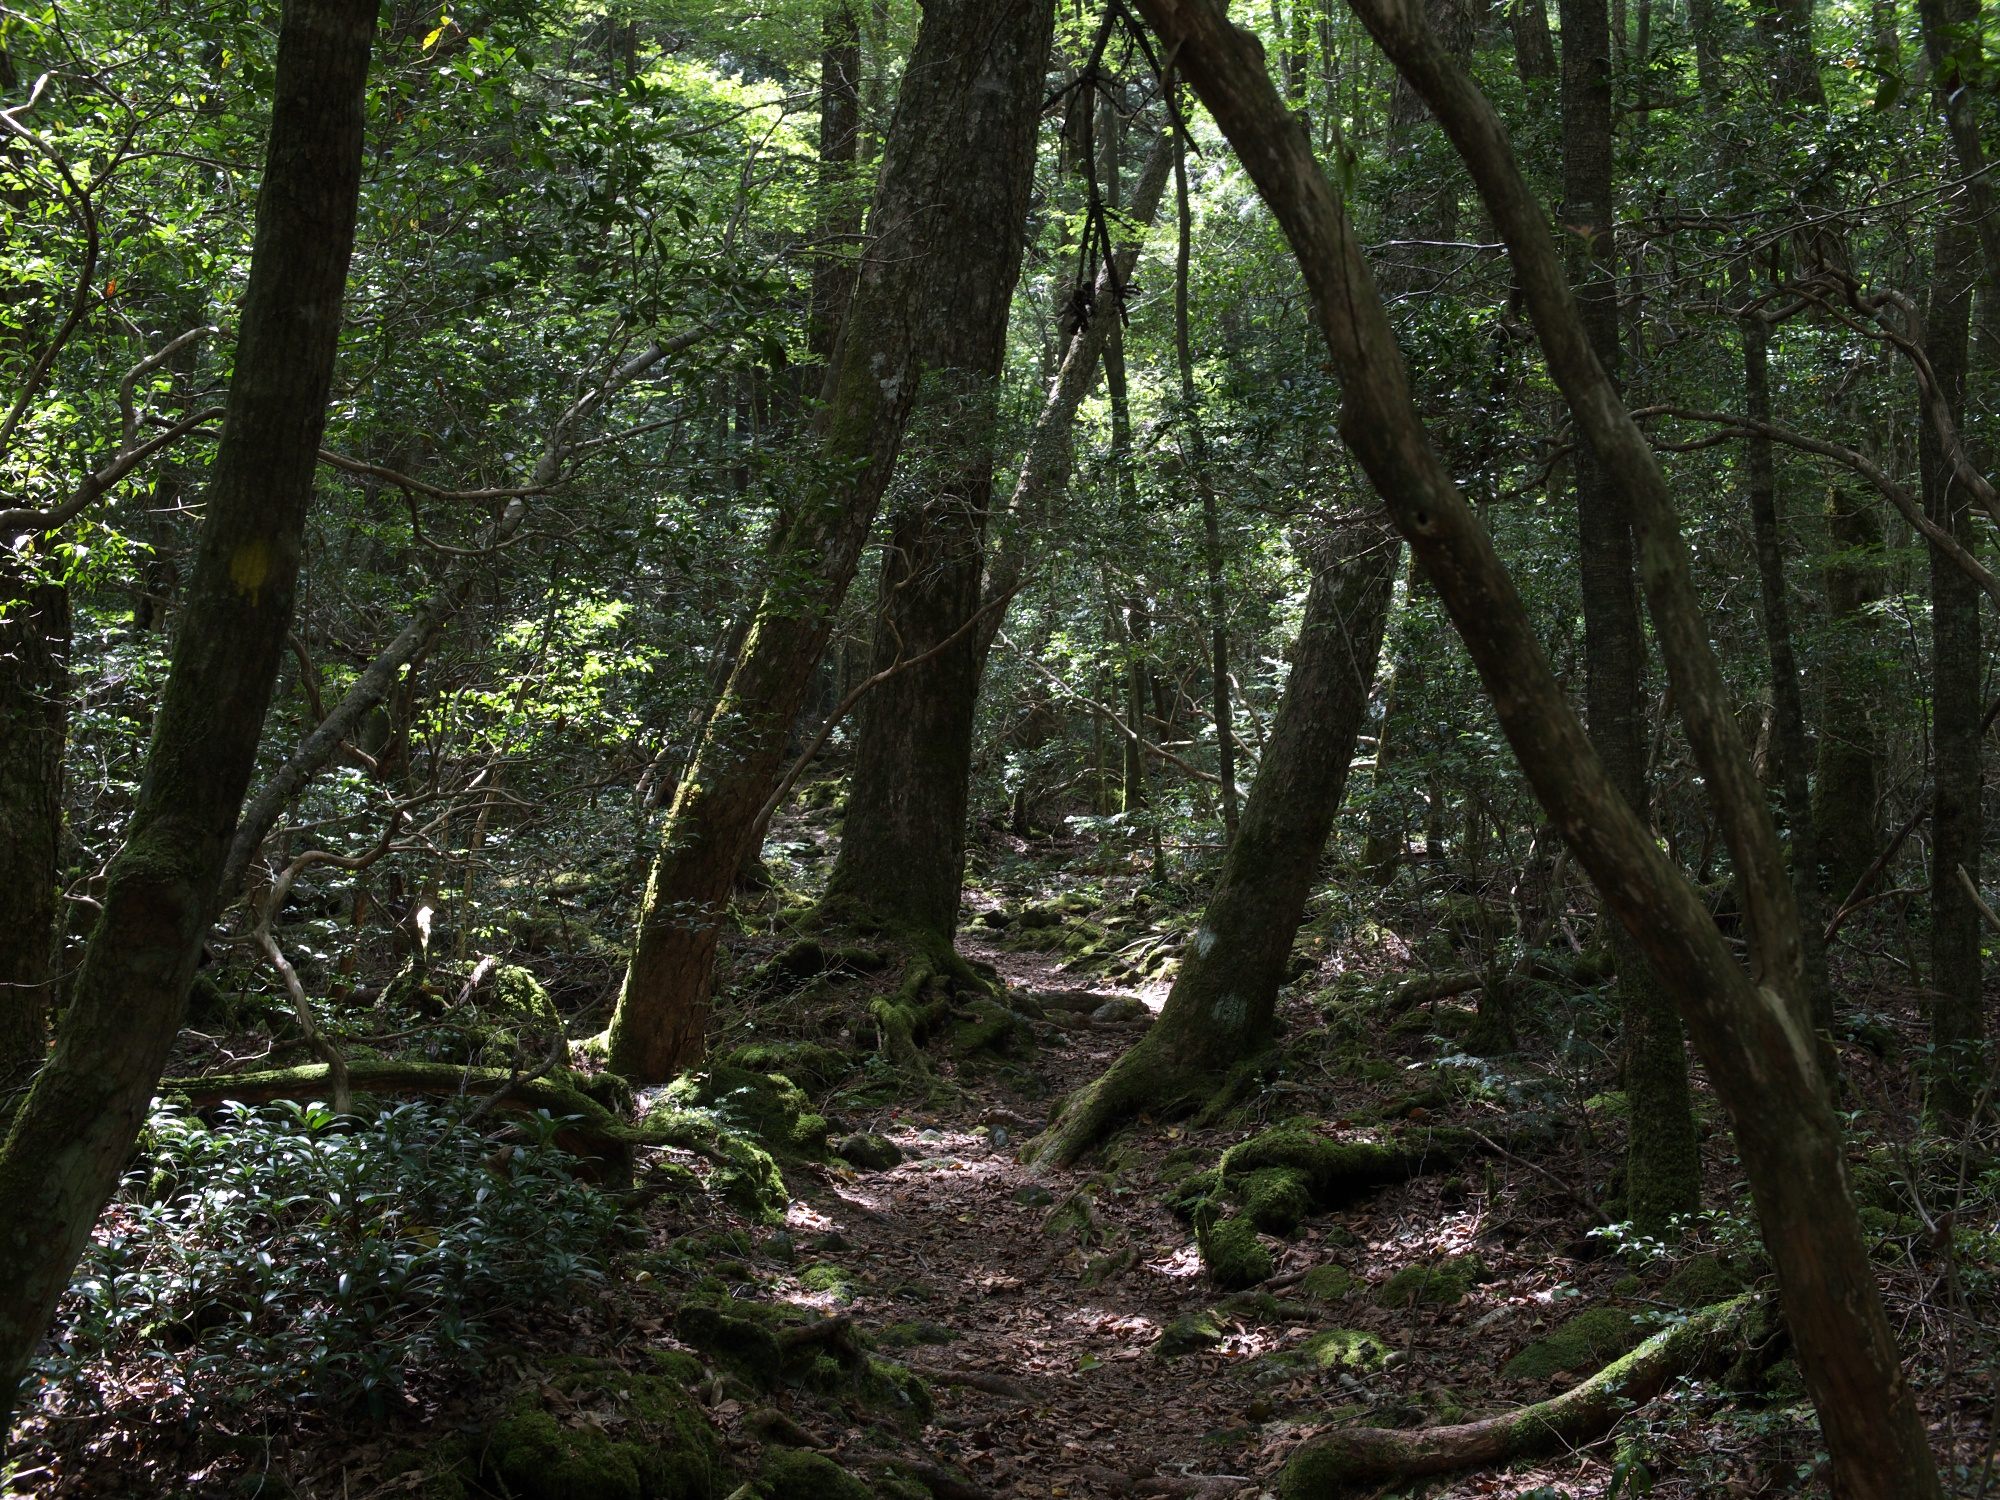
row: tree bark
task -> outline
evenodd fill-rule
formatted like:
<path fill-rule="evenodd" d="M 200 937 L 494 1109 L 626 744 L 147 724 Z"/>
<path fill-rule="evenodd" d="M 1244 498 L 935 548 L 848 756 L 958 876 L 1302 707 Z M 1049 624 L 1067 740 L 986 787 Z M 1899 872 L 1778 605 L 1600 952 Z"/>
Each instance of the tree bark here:
<path fill-rule="evenodd" d="M 933 0 L 924 12 L 888 141 L 866 250 L 821 405 L 820 490 L 804 502 L 774 557 L 773 582 L 671 810 L 642 902 L 634 949 L 609 1035 L 611 1066 L 638 1082 L 663 1082 L 702 1051 L 719 927 L 734 877 L 783 759 L 786 740 L 864 547 L 898 453 L 919 384 L 941 381 L 944 324 L 954 319 L 979 328 L 1003 322 L 1018 270 L 1041 89 L 1053 22 L 1050 0 Z"/>
<path fill-rule="evenodd" d="M 280 31 L 271 132 L 234 371 L 199 544 L 169 675 L 126 839 L 108 871 L 102 916 L 89 943 L 56 1047 L 0 1152 L 0 1387 L 9 1406 L 96 1215 L 115 1186 L 177 1031 L 187 988 L 214 913 L 218 877 L 248 781 L 291 617 L 304 527 L 328 402 L 358 197 L 365 83 L 376 18 L 375 0 L 291 0 Z"/>
<path fill-rule="evenodd" d="M 1796 922 L 1775 840 L 1733 725 L 1669 498 L 1650 450 L 1591 354 L 1541 208 L 1522 180 L 1504 128 L 1484 98 L 1425 34 L 1408 0 L 1355 0 L 1355 11 L 1451 134 L 1509 248 L 1547 358 L 1584 435 L 1633 496 L 1641 572 L 1691 742 L 1746 883 L 1755 978 L 1739 967 L 1691 882 L 1670 863 L 1603 768 L 1554 678 L 1528 615 L 1489 539 L 1428 444 L 1410 399 L 1406 372 L 1341 202 L 1314 160 L 1308 139 L 1274 94 L 1256 39 L 1232 27 L 1214 0 L 1139 0 L 1139 6 L 1212 111 L 1293 245 L 1344 392 L 1342 430 L 1403 533 L 1420 555 L 1478 667 L 1524 772 L 1561 833 L 1680 1006 L 1735 1128 L 1809 1389 L 1819 1411 L 1842 1500 L 1929 1500 L 1942 1494 L 1921 1421 L 1904 1380 L 1844 1174 L 1842 1142 L 1797 993 Z"/>
<path fill-rule="evenodd" d="M 1639 619 L 1631 514 L 1624 490 L 1586 441 L 1577 449 L 1575 471 L 1588 730 L 1608 774 L 1641 822 L 1648 821 L 1642 693 L 1647 653 Z M 1625 928 L 1614 923 L 1610 935 L 1624 1026 L 1624 1076 L 1629 1104 L 1625 1194 L 1628 1215 L 1641 1234 L 1661 1235 L 1673 1217 L 1699 1207 L 1700 1169 L 1681 1021 Z M 1617 305 L 1611 73 L 1606 0 L 1559 0 L 1563 39 L 1561 85 L 1564 211 L 1578 314 L 1592 352 L 1610 380 L 1621 365 Z"/>
<path fill-rule="evenodd" d="M 7 876 L 0 884 L 0 1097 L 24 1089 L 44 1058 L 56 963 L 60 903 L 63 766 L 66 743 L 70 636 L 69 597 L 64 585 L 31 575 L 32 561 L 0 550 L 0 868 Z"/>
<path fill-rule="evenodd" d="M 1980 589 L 1934 543 L 1929 543 L 1931 582 L 1931 705 L 1934 796 L 1931 823 L 1931 1054 L 1928 1111 L 1939 1123 L 1962 1123 L 1986 1080 L 1980 917 L 1957 872 L 1978 884 L 1983 827 L 1981 757 L 1982 742 Z M 1960 425 L 1965 401 L 1971 307 L 1977 248 L 1970 226 L 1948 208 L 1935 239 L 1931 288 L 1924 316 L 1924 342 L 1940 398 L 1955 427 Z M 1939 528 L 1947 528 L 1968 551 L 1973 547 L 1970 498 L 1961 484 L 1932 422 L 1921 423 L 1919 458 L 1925 514 Z"/>
<path fill-rule="evenodd" d="M 861 133 L 861 26 L 856 0 L 831 0 L 823 20 L 820 90 L 818 258 L 814 261 L 809 282 L 808 349 L 823 368 L 834 364 L 835 348 L 855 280 L 855 265 L 848 255 L 861 233 L 863 204 L 855 184 Z"/>
<path fill-rule="evenodd" d="M 1831 638 L 1824 684 L 1813 791 L 1813 810 L 1828 891 L 1837 901 L 1850 892 L 1881 849 L 1880 807 L 1884 749 L 1879 722 L 1880 651 L 1871 607 L 1884 597 L 1881 531 L 1873 510 L 1845 488 L 1835 486 L 1828 501 L 1827 522 L 1834 554 L 1821 567 Z"/>
<path fill-rule="evenodd" d="M 1037 1149 L 1042 1166 L 1067 1165 L 1121 1120 L 1140 1110 L 1169 1111 L 1195 1103 L 1232 1065 L 1254 1054 L 1269 1041 L 1278 989 L 1344 789 L 1357 734 L 1366 716 L 1401 545 L 1376 521 L 1352 524 L 1314 565 L 1314 574 L 1286 687 L 1213 891 L 1158 1021 L 1107 1073 L 1072 1097 Z"/>

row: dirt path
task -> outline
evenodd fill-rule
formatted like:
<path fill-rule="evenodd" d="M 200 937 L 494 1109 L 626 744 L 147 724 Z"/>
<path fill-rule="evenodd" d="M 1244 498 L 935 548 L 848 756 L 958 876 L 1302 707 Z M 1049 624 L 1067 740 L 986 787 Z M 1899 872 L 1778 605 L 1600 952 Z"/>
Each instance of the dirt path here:
<path fill-rule="evenodd" d="M 1231 1383 L 1150 1354 L 1164 1326 L 1213 1302 L 1188 1231 L 1141 1185 L 1155 1163 L 1136 1160 L 1123 1171 L 1032 1173 L 1016 1160 L 1020 1143 L 1040 1126 L 1051 1101 L 1104 1069 L 1150 1022 L 1106 1024 L 1064 1014 L 1062 1024 L 1043 1027 L 1035 1066 L 1049 1097 L 1033 1100 L 1001 1078 L 970 1081 L 965 1107 L 940 1115 L 905 1113 L 867 1122 L 906 1152 L 901 1166 L 834 1187 L 832 1198 L 793 1216 L 801 1236 L 837 1234 L 848 1247 L 812 1253 L 853 1276 L 854 1300 L 822 1299 L 870 1326 L 925 1340 L 901 1356 L 933 1377 L 939 1410 L 927 1437 L 935 1457 L 959 1466 L 1000 1495 L 1256 1494 L 1255 1476 L 1237 1465 L 1258 1457 L 1255 1422 L 1231 1422 Z M 988 948 L 968 937 L 964 951 L 997 965 L 1011 988 L 1040 993 L 1077 989 L 1047 958 Z M 1156 1010 L 1161 996 L 1092 986 L 1106 1000 L 1139 998 Z"/>

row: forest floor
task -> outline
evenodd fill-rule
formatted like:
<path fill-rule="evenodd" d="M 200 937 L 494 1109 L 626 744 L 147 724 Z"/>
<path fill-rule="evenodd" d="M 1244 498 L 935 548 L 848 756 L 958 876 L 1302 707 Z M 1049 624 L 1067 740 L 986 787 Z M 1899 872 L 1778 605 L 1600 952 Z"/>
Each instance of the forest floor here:
<path fill-rule="evenodd" d="M 567 1442 L 635 1422 L 612 1397 L 577 1393 L 578 1360 L 637 1380 L 677 1350 L 720 1446 L 716 1500 L 751 1476 L 770 1500 L 906 1497 L 1267 1496 L 1296 1442 L 1325 1426 L 1419 1427 L 1505 1412 L 1567 1388 L 1682 1311 L 1768 1280 L 1726 1130 L 1699 1094 L 1706 1217 L 1672 1250 L 1591 1234 L 1615 1188 L 1623 1129 L 1615 1075 L 1616 1012 L 1597 988 L 1546 986 L 1522 1006 L 1522 1047 L 1488 1058 L 1464 1053 L 1476 997 L 1400 1003 L 1398 978 L 1463 959 L 1450 903 L 1407 903 L 1400 920 L 1319 912 L 1280 1005 L 1280 1046 L 1238 1101 L 1206 1123 L 1143 1119 L 1070 1171 L 1024 1165 L 1021 1151 L 1067 1094 L 1099 1074 L 1152 1023 L 1192 912 L 1145 893 L 1134 855 L 1075 845 L 1021 851 L 972 895 L 959 951 L 995 972 L 998 1000 L 959 1002 L 916 1066 L 888 1067 L 860 1016 L 893 975 L 825 973 L 787 1002 L 754 993 L 791 936 L 777 919 L 744 940 L 718 1020 L 717 1057 L 818 1046 L 843 1076 L 799 1077 L 833 1144 L 786 1157 L 777 1205 L 727 1204 L 712 1190 L 651 1199 L 602 1287 L 515 1326 L 512 1351 L 469 1381 L 416 1378 L 386 1416 L 267 1412 L 261 1443 L 218 1446 L 199 1430 L 146 1425 L 147 1391 L 93 1422 L 32 1422 L 16 1494 L 146 1494 L 679 1500 L 671 1487 L 499 1479 L 485 1456 L 497 1412 L 529 1390 Z M 1943 1256 L 1915 1196 L 1925 1168 L 1912 1155 L 1916 996 L 1871 971 L 1868 1013 L 1843 1049 L 1860 1135 L 1853 1152 L 1892 1305 L 1934 1433 L 1970 1497 L 1992 1468 L 1992 1292 L 2000 1249 L 1990 1215 Z M 1817 1431 L 1793 1366 L 1773 1347 L 1749 1387 L 1689 1379 L 1626 1418 L 1612 1438 L 1556 1459 L 1370 1492 L 1428 1497 L 1752 1496 L 1822 1492 Z M 1189 1185 L 1231 1146 L 1283 1125 L 1344 1142 L 1456 1129 L 1484 1142 L 1261 1238 L 1272 1267 L 1251 1289 L 1217 1286 L 1187 1216 Z M 817 1451 L 861 1481 L 840 1491 L 829 1468 L 779 1486 L 773 1457 Z M 662 1147 L 640 1165 L 711 1182 L 715 1153 Z M 855 1135 L 893 1144 L 869 1166 L 851 1160 Z"/>

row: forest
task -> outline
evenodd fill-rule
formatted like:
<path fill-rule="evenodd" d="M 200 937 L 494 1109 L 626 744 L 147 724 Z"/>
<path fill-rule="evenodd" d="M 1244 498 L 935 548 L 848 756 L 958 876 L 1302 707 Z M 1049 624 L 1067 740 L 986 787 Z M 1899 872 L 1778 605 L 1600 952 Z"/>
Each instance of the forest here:
<path fill-rule="evenodd" d="M 2000 1019 L 1986 973 L 2000 930 L 1985 754 L 2000 718 L 2000 9 L 1946 0 L 18 0 L 0 11 L 0 1496 L 477 1500 L 994 1500 L 1027 1497 L 2000 1500 Z"/>

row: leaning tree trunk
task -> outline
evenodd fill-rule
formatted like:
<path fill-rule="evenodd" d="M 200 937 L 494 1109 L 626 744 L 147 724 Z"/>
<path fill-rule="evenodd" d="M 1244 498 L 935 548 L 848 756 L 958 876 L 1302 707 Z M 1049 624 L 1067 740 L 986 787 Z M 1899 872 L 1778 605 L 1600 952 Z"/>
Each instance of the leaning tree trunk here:
<path fill-rule="evenodd" d="M 70 631 L 68 591 L 63 585 L 30 576 L 31 562 L 0 551 L 0 867 L 7 875 L 0 887 L 0 1099 L 24 1089 L 45 1052 L 60 899 L 63 765 L 66 740 Z"/>
<path fill-rule="evenodd" d="M 1256 39 L 1230 25 L 1217 0 L 1137 0 L 1231 141 L 1294 249 L 1343 389 L 1342 432 L 1439 590 L 1483 678 L 1524 773 L 1563 836 L 1678 1003 L 1733 1121 L 1807 1383 L 1819 1412 L 1843 1500 L 1927 1500 L 1942 1495 L 1920 1417 L 1900 1366 L 1844 1171 L 1841 1131 L 1819 1071 L 1812 1032 L 1799 995 L 1796 918 L 1776 840 L 1740 744 L 1666 486 L 1650 450 L 1589 350 L 1542 207 L 1523 182 L 1504 126 L 1481 94 L 1425 33 L 1410 0 L 1353 0 L 1356 12 L 1451 135 L 1508 247 L 1548 362 L 1584 437 L 1632 496 L 1641 574 L 1691 743 L 1742 874 L 1756 974 L 1741 969 L 1690 881 L 1666 857 L 1597 758 L 1550 668 L 1532 622 L 1489 538 L 1429 445 L 1411 402 L 1406 371 L 1341 201 L 1312 156 L 1308 135 L 1277 98 Z"/>
<path fill-rule="evenodd" d="M 1980 918 L 1966 881 L 1977 886 L 1983 825 L 1980 589 L 1935 544 L 1931 544 L 1931 581 L 1933 797 L 1930 884 L 1931 930 L 1931 1051 L 1929 1112 L 1942 1123 L 1963 1122 L 1989 1075 L 1985 1066 Z M 1923 336 L 1940 398 L 1954 424 L 1960 424 L 1964 404 L 1976 246 L 1969 226 L 1953 214 L 1938 228 Z M 1971 549 L 1970 498 L 1958 482 L 1933 423 L 1925 421 L 1919 439 L 1924 506 L 1929 519 Z"/>
<path fill-rule="evenodd" d="M 1579 445 L 1575 466 L 1588 730 L 1609 775 L 1643 823 L 1648 811 L 1641 702 L 1646 656 L 1638 609 L 1631 516 L 1624 490 L 1587 443 Z M 1624 1025 L 1624 1077 L 1629 1105 L 1625 1195 L 1629 1216 L 1640 1233 L 1660 1235 L 1673 1217 L 1699 1207 L 1700 1167 L 1681 1020 L 1628 933 L 1613 923 L 1611 942 Z M 1568 240 L 1578 308 L 1592 352 L 1612 379 L 1620 364 L 1615 268 L 1612 97 L 1606 0 L 1561 0 L 1564 218 L 1584 231 Z"/>
<path fill-rule="evenodd" d="M 1289 678 L 1215 885 L 1158 1022 L 1110 1070 L 1071 1098 L 1036 1149 L 1042 1166 L 1066 1165 L 1122 1120 L 1143 1109 L 1157 1114 L 1198 1104 L 1231 1067 L 1261 1049 L 1270 1038 L 1276 998 L 1326 841 L 1341 803 L 1355 741 L 1367 711 L 1401 545 L 1378 522 L 1350 525 L 1315 566 Z"/>
<path fill-rule="evenodd" d="M 662 1082 L 702 1052 L 718 931 L 734 878 L 779 772 L 786 740 L 866 543 L 920 384 L 938 383 L 946 320 L 954 316 L 979 325 L 1005 313 L 1021 257 L 1020 231 L 1031 183 L 1036 122 L 1053 21 L 1051 0 L 934 0 L 925 8 L 888 141 L 870 235 L 820 412 L 822 488 L 804 502 L 773 559 L 772 584 L 669 814 L 641 906 L 634 950 L 609 1033 L 611 1067 L 640 1082 Z"/>
<path fill-rule="evenodd" d="M 131 822 L 107 875 L 103 904 L 54 1050 L 0 1153 L 0 1384 L 8 1409 L 93 1222 L 117 1182 L 180 1024 L 186 991 L 213 918 L 219 873 L 250 774 L 291 619 L 305 520 L 328 402 L 358 197 L 368 62 L 376 20 L 376 0 L 290 0 L 280 32 L 270 143 L 233 375 L 194 568 L 184 599 L 172 663 Z"/>

